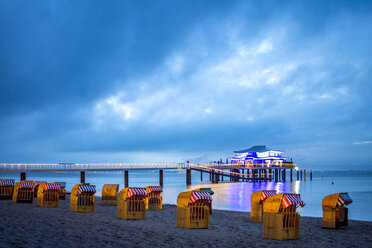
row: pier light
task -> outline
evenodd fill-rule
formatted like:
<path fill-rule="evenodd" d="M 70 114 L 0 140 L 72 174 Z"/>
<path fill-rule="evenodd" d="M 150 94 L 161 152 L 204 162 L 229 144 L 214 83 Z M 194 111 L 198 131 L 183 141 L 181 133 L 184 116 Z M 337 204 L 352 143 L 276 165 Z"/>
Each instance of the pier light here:
<path fill-rule="evenodd" d="M 294 170 L 298 171 L 300 169 L 298 167 L 294 167 Z"/>

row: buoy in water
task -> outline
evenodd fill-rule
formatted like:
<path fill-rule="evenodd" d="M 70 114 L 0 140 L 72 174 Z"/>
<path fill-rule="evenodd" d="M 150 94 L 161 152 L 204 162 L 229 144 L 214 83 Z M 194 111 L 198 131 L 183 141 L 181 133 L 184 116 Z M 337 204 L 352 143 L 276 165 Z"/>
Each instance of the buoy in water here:
<path fill-rule="evenodd" d="M 334 183 L 332 180 L 331 184 L 333 185 Z"/>

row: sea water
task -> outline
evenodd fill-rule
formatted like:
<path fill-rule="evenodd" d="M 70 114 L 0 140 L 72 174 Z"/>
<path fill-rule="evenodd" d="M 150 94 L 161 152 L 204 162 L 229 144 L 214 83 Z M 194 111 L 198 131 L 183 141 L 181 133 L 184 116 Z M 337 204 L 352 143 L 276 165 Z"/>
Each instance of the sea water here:
<path fill-rule="evenodd" d="M 298 208 L 298 212 L 303 216 L 307 216 L 322 217 L 322 200 L 325 196 L 333 193 L 348 192 L 353 201 L 349 206 L 349 219 L 364 220 L 372 221 L 372 213 L 371 209 L 372 203 L 372 171 L 366 171 L 362 172 L 354 171 L 332 171 L 324 172 L 314 171 L 312 181 L 307 174 L 307 180 L 289 182 L 289 176 L 287 172 L 287 182 L 230 182 L 226 176 L 223 182 L 215 184 L 211 184 L 209 180 L 209 174 L 203 172 L 203 181 L 201 181 L 201 176 L 200 172 L 192 171 L 192 185 L 186 186 L 186 175 L 185 170 L 164 170 L 164 181 L 163 204 L 176 204 L 177 200 L 177 196 L 180 192 L 201 187 L 210 187 L 214 191 L 213 200 L 213 208 L 222 210 L 250 212 L 250 198 L 252 193 L 258 190 L 276 189 L 278 192 L 299 193 L 306 204 L 304 208 Z M 80 182 L 80 172 L 57 172 L 49 173 L 27 172 L 27 180 L 42 181 L 63 181 L 67 183 L 67 191 L 70 191 L 73 186 Z M 86 182 L 96 185 L 97 191 L 97 196 L 101 195 L 102 186 L 105 184 L 120 184 L 120 190 L 124 188 L 124 172 L 86 172 Z M 159 172 L 156 170 L 152 171 L 129 171 L 129 186 L 140 187 L 159 185 Z M 17 173 L 0 173 L 0 178 L 10 178 L 19 180 L 21 174 Z M 292 178 L 296 179 L 295 172 Z"/>

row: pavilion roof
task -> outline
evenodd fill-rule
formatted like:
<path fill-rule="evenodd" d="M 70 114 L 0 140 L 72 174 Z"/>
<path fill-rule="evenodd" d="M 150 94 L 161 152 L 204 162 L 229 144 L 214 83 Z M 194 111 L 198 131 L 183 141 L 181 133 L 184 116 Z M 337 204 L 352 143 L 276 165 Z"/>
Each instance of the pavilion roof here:
<path fill-rule="evenodd" d="M 247 149 L 242 150 L 234 151 L 234 153 L 238 153 L 255 152 L 262 152 L 273 151 L 277 151 L 279 150 L 274 150 L 266 147 L 266 145 L 255 145 L 257 146 L 253 146 Z"/>

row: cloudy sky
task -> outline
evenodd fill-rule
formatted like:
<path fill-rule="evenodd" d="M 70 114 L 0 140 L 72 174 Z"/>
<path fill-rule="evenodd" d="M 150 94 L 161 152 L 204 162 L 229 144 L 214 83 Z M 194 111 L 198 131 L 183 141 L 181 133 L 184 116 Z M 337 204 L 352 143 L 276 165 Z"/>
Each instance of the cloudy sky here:
<path fill-rule="evenodd" d="M 311 169 L 369 169 L 372 163 L 372 1 L 111 1 L 0 1 L 0 162 L 158 162 L 210 161 L 233 155 L 232 151 L 265 144 L 270 147 L 282 150 L 300 166 Z"/>

